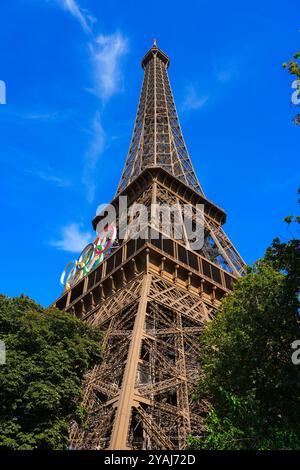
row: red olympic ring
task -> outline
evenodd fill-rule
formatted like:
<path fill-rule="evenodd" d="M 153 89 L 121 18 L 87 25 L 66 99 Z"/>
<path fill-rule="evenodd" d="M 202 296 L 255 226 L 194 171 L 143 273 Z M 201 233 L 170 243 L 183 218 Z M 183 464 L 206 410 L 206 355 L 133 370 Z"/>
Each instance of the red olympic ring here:
<path fill-rule="evenodd" d="M 104 252 L 108 251 L 113 242 L 115 241 L 117 232 L 115 226 L 110 225 L 97 236 L 94 242 L 89 244 L 84 248 L 76 261 L 69 263 L 63 272 L 60 279 L 61 284 L 63 284 L 67 290 L 76 282 L 89 272 L 100 263 L 103 261 Z"/>
<path fill-rule="evenodd" d="M 116 229 L 114 226 L 110 225 L 103 230 L 94 241 L 95 249 L 95 254 L 99 255 L 110 248 L 111 245 L 114 241 L 116 237 Z"/>

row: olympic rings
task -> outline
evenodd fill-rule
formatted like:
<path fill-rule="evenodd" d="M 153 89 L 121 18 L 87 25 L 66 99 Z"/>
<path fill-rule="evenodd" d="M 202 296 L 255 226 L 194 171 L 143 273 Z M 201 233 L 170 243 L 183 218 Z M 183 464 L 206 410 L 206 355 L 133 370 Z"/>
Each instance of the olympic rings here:
<path fill-rule="evenodd" d="M 78 259 L 77 265 L 77 269 L 79 270 L 83 270 L 84 274 L 85 274 L 89 271 L 88 267 L 90 263 L 93 258 L 95 250 L 94 244 L 90 243 L 83 249 Z"/>
<path fill-rule="evenodd" d="M 110 247 L 115 241 L 117 232 L 115 226 L 110 225 L 99 234 L 98 235 L 93 243 L 89 243 L 82 251 L 77 260 L 72 261 L 68 263 L 60 278 L 60 283 L 68 290 L 79 280 L 93 269 L 104 260 L 104 254 L 108 255 L 110 252 Z"/>
<path fill-rule="evenodd" d="M 95 251 L 96 254 L 100 254 L 108 250 L 110 246 L 115 240 L 117 232 L 115 227 L 111 225 L 104 229 L 101 233 L 96 239 L 94 242 L 95 246 L 96 246 Z"/>
<path fill-rule="evenodd" d="M 72 261 L 70 262 L 69 262 L 62 274 L 60 278 L 60 280 L 61 284 L 65 286 L 68 291 L 70 288 L 69 280 L 72 275 L 75 274 L 75 270 L 74 269 L 76 266 L 76 261 Z"/>
<path fill-rule="evenodd" d="M 76 272 L 77 266 L 77 260 L 69 262 L 62 274 L 60 280 L 61 284 L 63 284 L 66 288 L 68 291 L 71 287 L 71 285 L 75 282 L 75 278 L 77 280 Z"/>

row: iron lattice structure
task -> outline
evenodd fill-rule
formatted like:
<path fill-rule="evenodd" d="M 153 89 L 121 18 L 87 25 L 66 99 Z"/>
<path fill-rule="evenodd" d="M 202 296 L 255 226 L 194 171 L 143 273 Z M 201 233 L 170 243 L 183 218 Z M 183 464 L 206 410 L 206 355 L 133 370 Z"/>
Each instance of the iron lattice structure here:
<path fill-rule="evenodd" d="M 204 204 L 204 243 L 201 249 L 192 251 L 185 229 L 180 239 L 176 239 L 173 232 L 166 238 L 161 223 L 155 225 L 149 216 L 149 236 L 145 239 L 124 239 L 102 263 L 56 300 L 55 305 L 100 328 L 103 333 L 103 361 L 86 375 L 84 389 L 84 403 L 88 410 L 88 426 L 83 430 L 72 424 L 70 435 L 72 449 L 184 449 L 189 433 L 201 435 L 203 416 L 207 403 L 196 404 L 191 401 L 190 392 L 197 380 L 198 370 L 199 334 L 207 321 L 213 317 L 223 296 L 230 292 L 235 279 L 244 273 L 245 264 L 222 228 L 226 218 L 226 213 L 204 196 L 190 161 L 182 135 L 167 74 L 169 58 L 154 44 L 142 61 L 145 74 L 135 126 L 128 156 L 116 196 L 112 202 L 118 214 L 119 195 L 128 195 L 128 223 L 139 225 L 139 213 L 134 210 L 136 204 L 144 204 L 150 212 L 151 204 L 177 205 L 183 218 L 182 206 L 187 203 L 192 206 L 192 223 L 196 222 L 196 204 Z M 94 229 L 99 221 L 97 216 L 93 221 Z"/>
<path fill-rule="evenodd" d="M 203 193 L 190 159 L 180 126 L 168 76 L 167 69 L 169 65 L 169 57 L 161 51 L 155 43 L 142 60 L 142 66 L 145 72 L 132 139 L 122 176 L 119 185 L 117 193 L 123 190 L 146 168 L 152 166 L 159 166 L 190 186 L 197 192 Z"/>

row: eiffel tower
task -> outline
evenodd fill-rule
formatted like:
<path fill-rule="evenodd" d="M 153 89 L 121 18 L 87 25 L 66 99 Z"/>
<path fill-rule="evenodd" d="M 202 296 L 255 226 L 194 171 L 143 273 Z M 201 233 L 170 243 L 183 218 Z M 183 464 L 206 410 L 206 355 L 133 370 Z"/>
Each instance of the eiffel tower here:
<path fill-rule="evenodd" d="M 152 204 L 176 206 L 180 208 L 186 203 L 192 207 L 192 220 L 195 216 L 197 204 L 204 204 L 203 232 L 205 241 L 200 249 L 192 249 L 187 234 L 183 228 L 182 238 L 175 237 L 173 232 L 167 237 L 163 235 L 161 225 L 153 227 L 151 217 L 149 225 L 151 235 L 146 239 L 125 237 L 113 248 L 105 259 L 61 295 L 54 304 L 58 308 L 69 312 L 103 331 L 103 361 L 86 375 L 84 387 L 84 404 L 88 410 L 88 422 L 84 430 L 73 423 L 70 434 L 71 449 L 184 449 L 189 434 L 201 435 L 206 404 L 192 402 L 190 392 L 197 382 L 198 371 L 199 335 L 208 320 L 213 318 L 223 296 L 231 291 L 234 281 L 245 272 L 245 263 L 225 233 L 222 227 L 226 220 L 226 212 L 205 197 L 192 165 L 182 133 L 168 76 L 169 58 L 155 43 L 142 60 L 144 76 L 133 133 L 123 173 L 112 205 L 116 208 L 118 223 L 119 196 L 127 195 L 129 223 L 138 223 L 138 218 L 132 209 L 142 203 L 149 211 Z M 93 221 L 94 229 L 101 218 L 99 214 Z"/>

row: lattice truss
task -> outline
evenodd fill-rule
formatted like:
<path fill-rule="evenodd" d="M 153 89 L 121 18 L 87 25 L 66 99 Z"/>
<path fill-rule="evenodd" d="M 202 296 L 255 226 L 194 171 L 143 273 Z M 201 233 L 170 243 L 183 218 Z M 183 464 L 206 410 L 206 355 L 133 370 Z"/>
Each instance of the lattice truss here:
<path fill-rule="evenodd" d="M 163 212 L 155 221 L 148 215 L 149 227 L 156 229 L 168 238 L 175 238 L 190 249 L 190 241 L 188 238 L 187 231 L 183 229 L 188 222 L 183 210 L 184 201 L 174 193 L 158 184 L 154 200 L 152 197 L 153 187 L 148 188 L 130 207 L 128 221 L 136 233 L 142 230 L 141 214 L 136 209 L 139 204 L 144 204 L 150 212 L 150 204 L 153 199 L 159 207 L 174 207 L 178 208 L 178 217 L 174 219 L 174 212 L 170 211 L 170 216 L 169 233 L 165 232 L 162 218 Z M 196 223 L 203 225 L 204 235 L 202 248 L 196 251 L 204 257 L 213 262 L 228 272 L 238 276 L 245 274 L 246 264 L 224 231 L 221 225 L 212 219 L 206 216 L 199 215 L 196 208 L 191 206 L 192 225 L 194 232 L 196 229 Z M 152 235 L 149 230 L 149 237 Z M 179 230 L 175 227 L 178 225 Z"/>
<path fill-rule="evenodd" d="M 110 401 L 118 397 L 126 363 L 131 334 L 137 308 L 142 279 L 138 278 L 116 294 L 103 302 L 98 311 L 87 321 L 91 324 L 100 328 L 103 333 L 102 345 L 104 357 L 103 362 L 87 374 L 84 386 L 84 398 L 83 402 L 88 412 L 88 426 L 85 432 L 73 425 L 70 434 L 71 447 L 85 449 L 103 449 L 108 447 L 110 441 L 115 409 Z"/>
<path fill-rule="evenodd" d="M 148 166 L 159 166 L 175 176 L 198 192 L 203 192 L 193 168 L 182 133 L 168 76 L 167 70 L 168 64 L 161 57 L 160 50 L 154 45 L 149 53 L 151 58 L 144 66 L 145 71 L 135 124 L 131 142 L 125 165 L 118 189 L 117 194 L 123 190 L 132 181 Z"/>
<path fill-rule="evenodd" d="M 206 406 L 203 402 L 201 406 L 191 403 L 190 391 L 196 382 L 198 371 L 197 358 L 199 350 L 199 336 L 205 321 L 214 316 L 213 306 L 206 304 L 200 296 L 191 295 L 190 291 L 181 289 L 157 275 L 153 275 L 148 292 L 143 325 L 137 357 L 131 360 L 136 363 L 135 378 L 132 388 L 134 400 L 130 411 L 125 438 L 127 447 L 135 449 L 168 449 L 185 448 L 188 433 L 200 434 L 202 429 L 202 417 Z M 122 380 L 128 355 L 129 346 L 137 316 L 143 279 L 143 274 L 104 302 L 90 320 L 92 324 L 99 326 L 104 333 L 104 359 L 101 365 L 97 366 L 87 375 L 84 390 L 84 403 L 88 410 L 88 423 L 86 429 L 82 430 L 73 425 L 71 432 L 71 448 L 76 449 L 104 449 L 109 447 L 114 430 L 119 426 L 116 422 L 116 413 L 122 390 Z"/>
<path fill-rule="evenodd" d="M 238 252 L 226 234 L 221 226 L 210 220 L 206 219 L 205 222 L 205 236 L 204 243 L 201 254 L 220 266 L 222 268 L 229 272 L 240 276 L 246 274 L 246 265 Z"/>

